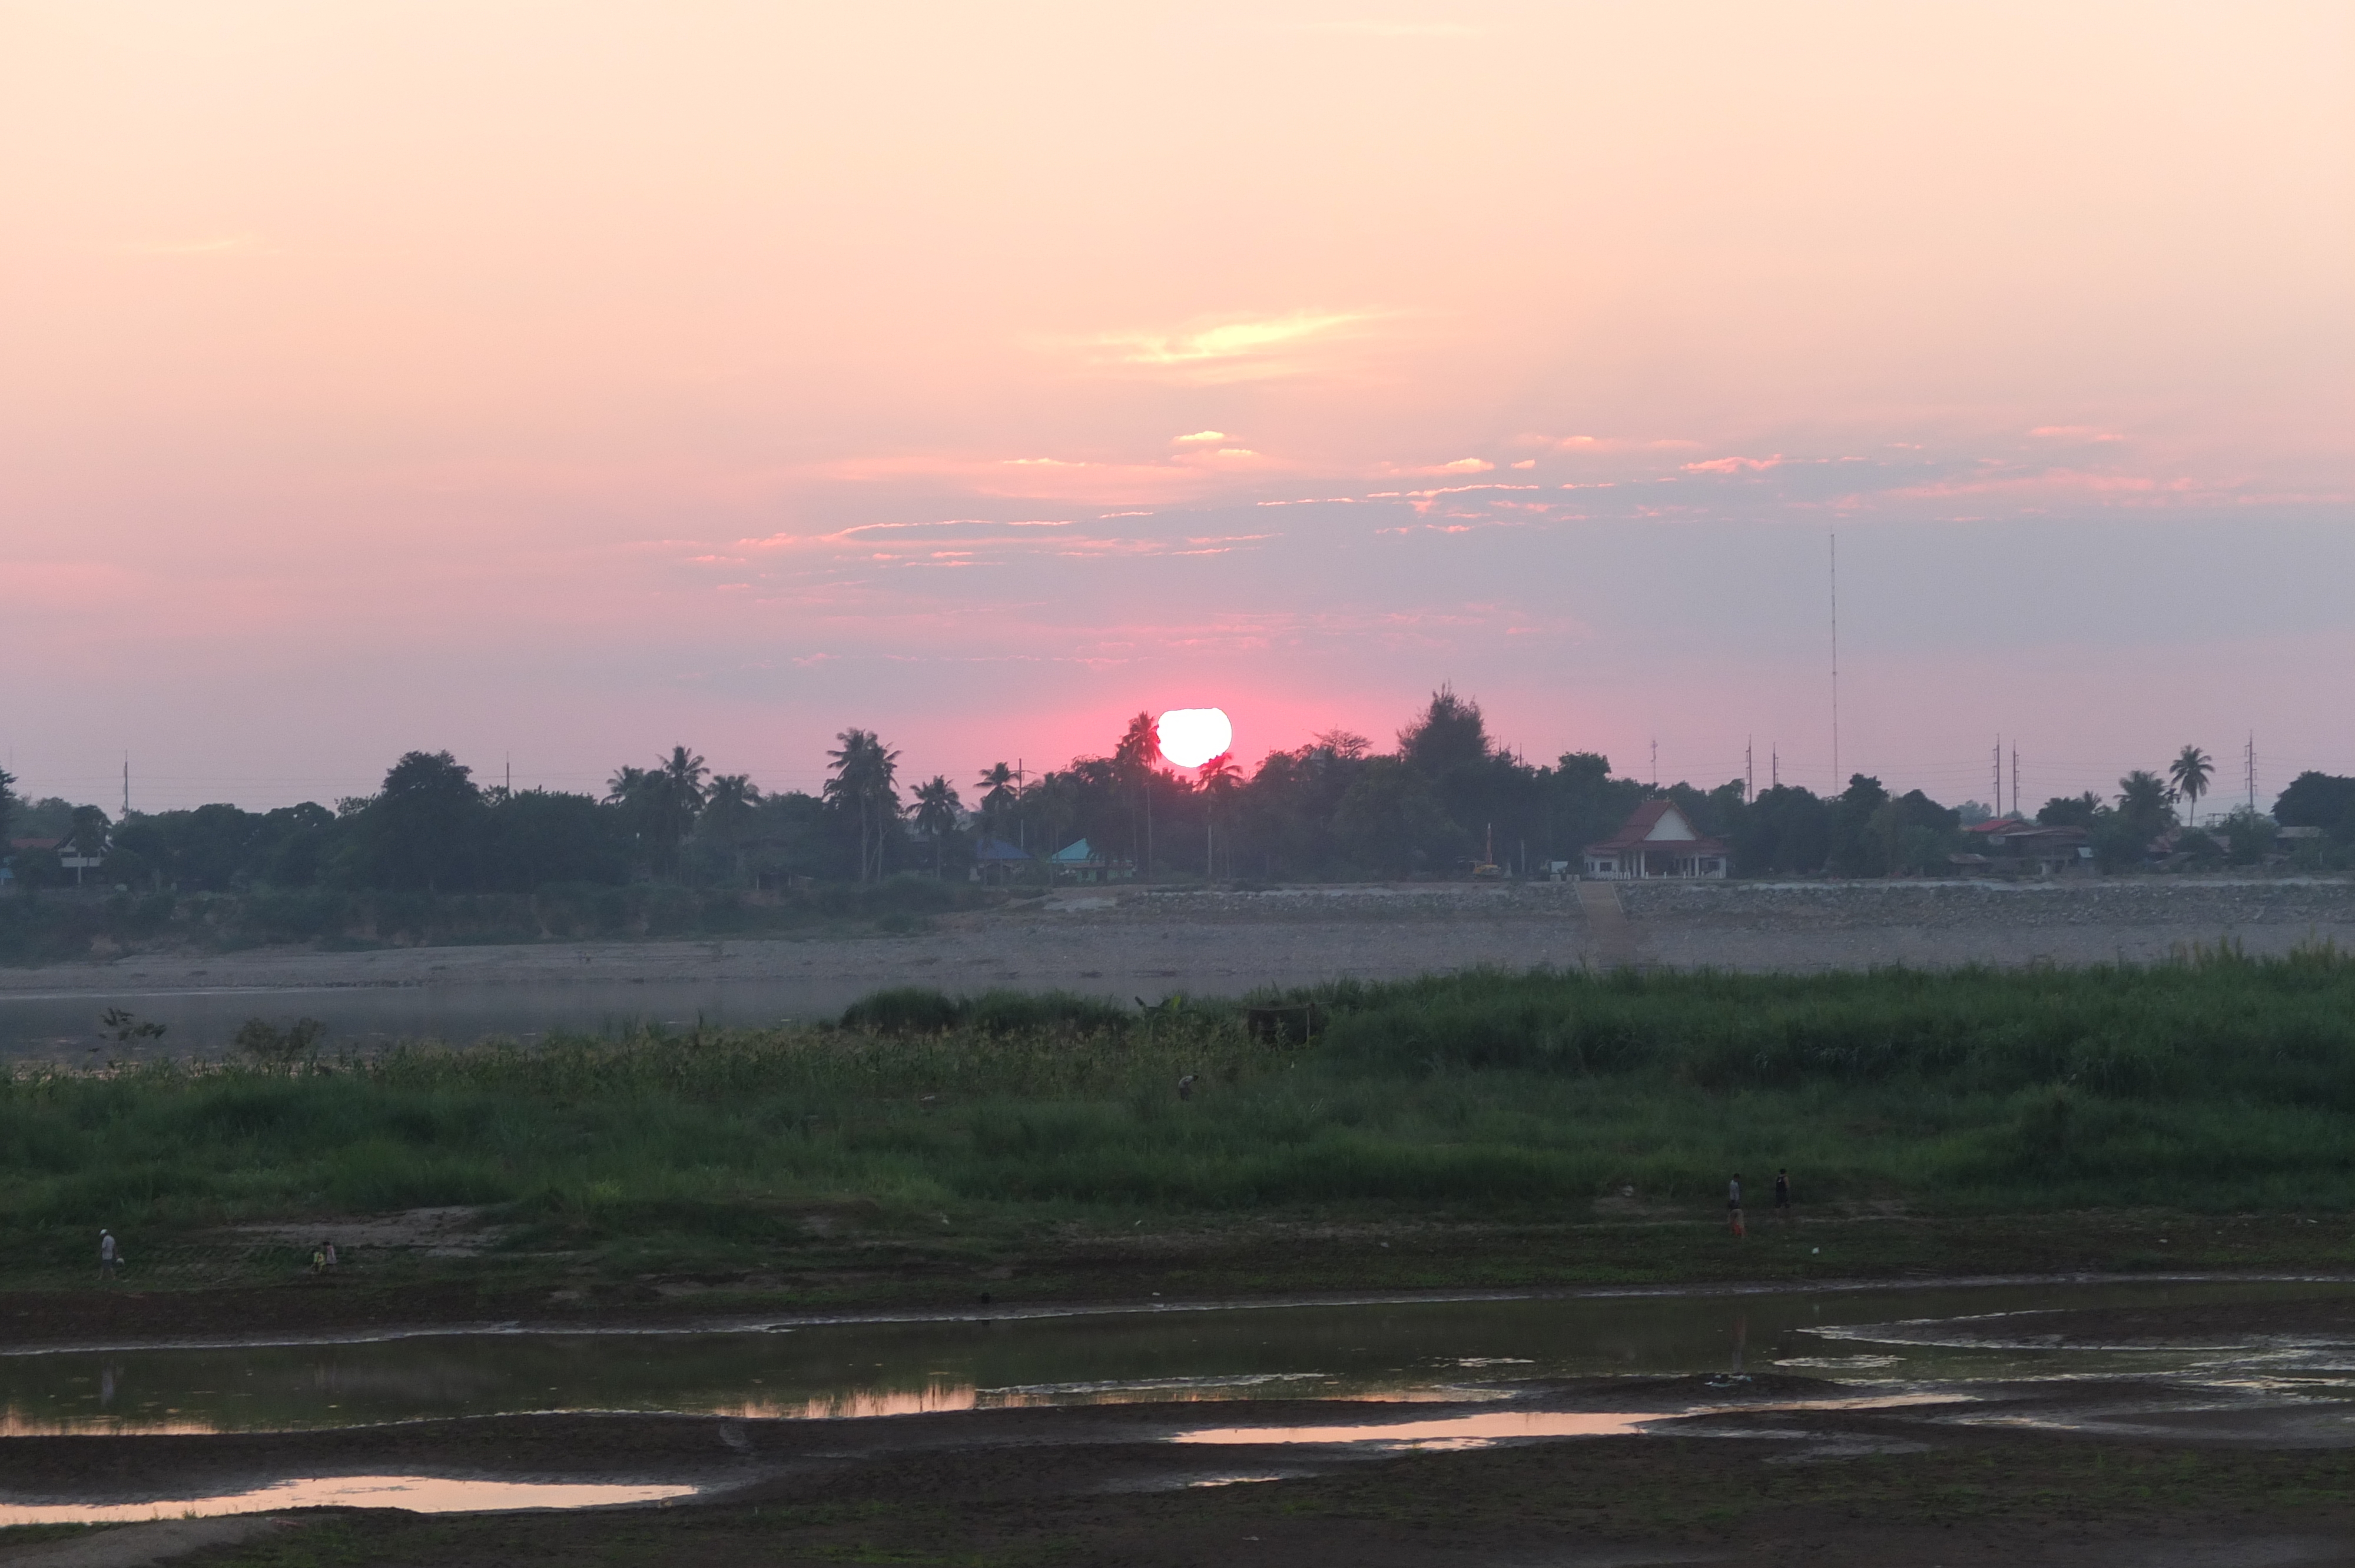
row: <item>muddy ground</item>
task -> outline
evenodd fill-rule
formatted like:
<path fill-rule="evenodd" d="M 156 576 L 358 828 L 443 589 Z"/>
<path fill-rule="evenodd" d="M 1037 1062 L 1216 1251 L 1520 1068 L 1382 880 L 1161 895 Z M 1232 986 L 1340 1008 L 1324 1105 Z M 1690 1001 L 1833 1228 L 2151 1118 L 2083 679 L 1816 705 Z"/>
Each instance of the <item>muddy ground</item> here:
<path fill-rule="evenodd" d="M 2030 1384 L 1976 1390 L 1971 1399 L 1879 1409 L 1805 1409 L 1806 1402 L 1859 1390 L 1778 1377 L 1729 1390 L 1720 1379 L 1595 1381 L 1527 1390 L 1515 1407 L 1689 1414 L 1637 1436 L 1529 1441 L 1466 1451 L 1386 1451 L 1274 1443 L 1199 1446 L 1170 1441 L 1188 1429 L 1433 1418 L 1455 1407 L 1268 1402 L 993 1411 L 835 1421 L 573 1416 L 422 1423 L 296 1436 L 11 1438 L 5 1489 L 16 1501 L 210 1495 L 294 1475 L 424 1474 L 509 1479 L 602 1479 L 697 1484 L 704 1495 L 675 1505 L 587 1513 L 449 1517 L 323 1510 L 269 1537 L 198 1549 L 180 1560 L 209 1565 L 647 1563 L 1233 1564 L 1616 1565 L 1717 1562 L 1777 1564 L 2127 1564 L 2204 1568 L 2355 1563 L 2355 1455 L 2306 1442 L 2094 1436 L 2030 1424 L 2073 1413 L 2082 1393 Z M 2119 1405 L 2181 1403 L 2180 1391 L 2121 1383 L 2105 1391 Z M 76 1542 L 9 1547 L 0 1532 L 0 1563 L 34 1563 Z"/>
<path fill-rule="evenodd" d="M 1828 1287 L 1838 1282 L 2060 1275 L 2138 1278 L 2196 1273 L 2337 1277 L 2355 1274 L 2355 1233 L 2343 1219 L 2112 1211 L 2018 1216 L 1927 1217 L 1861 1204 L 1758 1227 L 1736 1243 L 1714 1215 L 1640 1212 L 1592 1223 L 1550 1224 L 1354 1224 L 1270 1217 L 1153 1233 L 1068 1229 L 986 1241 L 837 1234 L 781 1245 L 735 1270 L 613 1277 L 559 1255 L 439 1255 L 450 1232 L 430 1225 L 415 1249 L 353 1247 L 338 1274 L 320 1277 L 296 1267 L 261 1284 L 229 1232 L 216 1253 L 202 1237 L 187 1245 L 186 1264 L 163 1266 L 165 1288 L 87 1283 L 0 1291 L 0 1345 L 19 1348 L 313 1338 L 496 1325 L 563 1328 L 711 1324 L 890 1311 L 977 1316 L 1074 1306 L 1335 1298 L 1365 1294 L 1708 1285 Z"/>

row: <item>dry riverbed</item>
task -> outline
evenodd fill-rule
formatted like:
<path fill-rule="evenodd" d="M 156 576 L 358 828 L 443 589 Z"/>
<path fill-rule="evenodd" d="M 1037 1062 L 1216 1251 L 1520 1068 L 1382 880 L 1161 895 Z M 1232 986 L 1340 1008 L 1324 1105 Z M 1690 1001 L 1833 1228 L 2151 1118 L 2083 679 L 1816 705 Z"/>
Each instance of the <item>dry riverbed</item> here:
<path fill-rule="evenodd" d="M 1622 890 L 1597 909 L 1582 907 L 1577 885 L 1437 884 L 1209 892 L 1070 889 L 989 912 L 943 917 L 913 935 L 771 940 L 583 942 L 324 952 L 289 947 L 223 954 L 137 953 L 102 961 L 0 969 L 0 998 L 45 992 L 117 996 L 182 988 L 549 986 L 577 982 L 803 982 L 854 987 L 926 983 L 958 991 L 996 987 L 1231 993 L 1260 985 L 1349 977 L 1385 979 L 1474 968 L 1604 963 L 1630 948 L 1636 962 L 1680 967 L 1809 970 L 1902 963 L 1930 965 L 2157 961 L 2190 946 L 2237 942 L 2254 954 L 2323 941 L 2355 944 L 2355 880 L 2186 876 L 2068 880 L 2030 884 L 1834 883 L 1656 884 Z"/>

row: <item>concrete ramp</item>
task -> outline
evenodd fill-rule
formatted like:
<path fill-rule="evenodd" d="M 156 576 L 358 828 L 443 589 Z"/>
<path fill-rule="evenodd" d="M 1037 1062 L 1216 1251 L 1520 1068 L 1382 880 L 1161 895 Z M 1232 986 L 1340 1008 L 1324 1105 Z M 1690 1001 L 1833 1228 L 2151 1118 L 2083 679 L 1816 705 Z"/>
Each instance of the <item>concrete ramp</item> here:
<path fill-rule="evenodd" d="M 1580 906 L 1588 927 L 1588 961 L 1593 968 L 1602 970 L 1638 967 L 1642 964 L 1636 930 L 1628 917 L 1614 883 L 1582 879 L 1576 885 Z"/>

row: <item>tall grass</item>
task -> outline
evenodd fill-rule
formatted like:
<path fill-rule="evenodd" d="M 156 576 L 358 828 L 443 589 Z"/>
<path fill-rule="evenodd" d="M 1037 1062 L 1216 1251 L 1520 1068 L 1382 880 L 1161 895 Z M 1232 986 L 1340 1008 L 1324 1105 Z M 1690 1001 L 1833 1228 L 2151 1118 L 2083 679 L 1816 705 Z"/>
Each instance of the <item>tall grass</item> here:
<path fill-rule="evenodd" d="M 1810 1199 L 1894 1197 L 1945 1211 L 2155 1203 L 2209 1209 L 2348 1207 L 2355 1193 L 2355 963 L 2328 950 L 2264 961 L 2213 952 L 2159 968 L 1814 976 L 1480 974 L 1316 990 L 1333 1022 L 1306 1049 L 1252 1041 L 1231 1007 L 1124 1015 L 1069 998 L 871 998 L 842 1026 L 765 1032 L 710 1031 L 453 1050 L 418 1044 L 374 1057 L 293 1066 L 144 1065 L 109 1074 L 33 1072 L 0 1084 L 0 1245 L 21 1259 L 77 1258 L 97 1226 L 153 1230 L 446 1203 L 486 1203 L 586 1244 L 655 1234 L 733 1240 L 794 1234 L 811 1208 L 856 1202 L 879 1224 L 1030 1223 L 1069 1215 L 1402 1208 L 1449 1215 L 1580 1213 L 1596 1195 L 1632 1183 L 1646 1196 L 1706 1200 L 1732 1171 L 1791 1167 Z"/>

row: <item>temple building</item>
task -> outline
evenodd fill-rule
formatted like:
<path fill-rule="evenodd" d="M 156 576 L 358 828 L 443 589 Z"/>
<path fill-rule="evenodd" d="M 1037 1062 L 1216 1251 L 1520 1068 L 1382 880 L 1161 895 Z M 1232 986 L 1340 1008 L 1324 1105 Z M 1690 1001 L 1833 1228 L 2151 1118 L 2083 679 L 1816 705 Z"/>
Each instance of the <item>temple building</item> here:
<path fill-rule="evenodd" d="M 1612 837 L 1584 847 L 1584 875 L 1593 879 L 1725 878 L 1729 873 L 1729 848 L 1723 841 L 1700 835 L 1673 800 L 1654 800 L 1641 805 Z"/>

